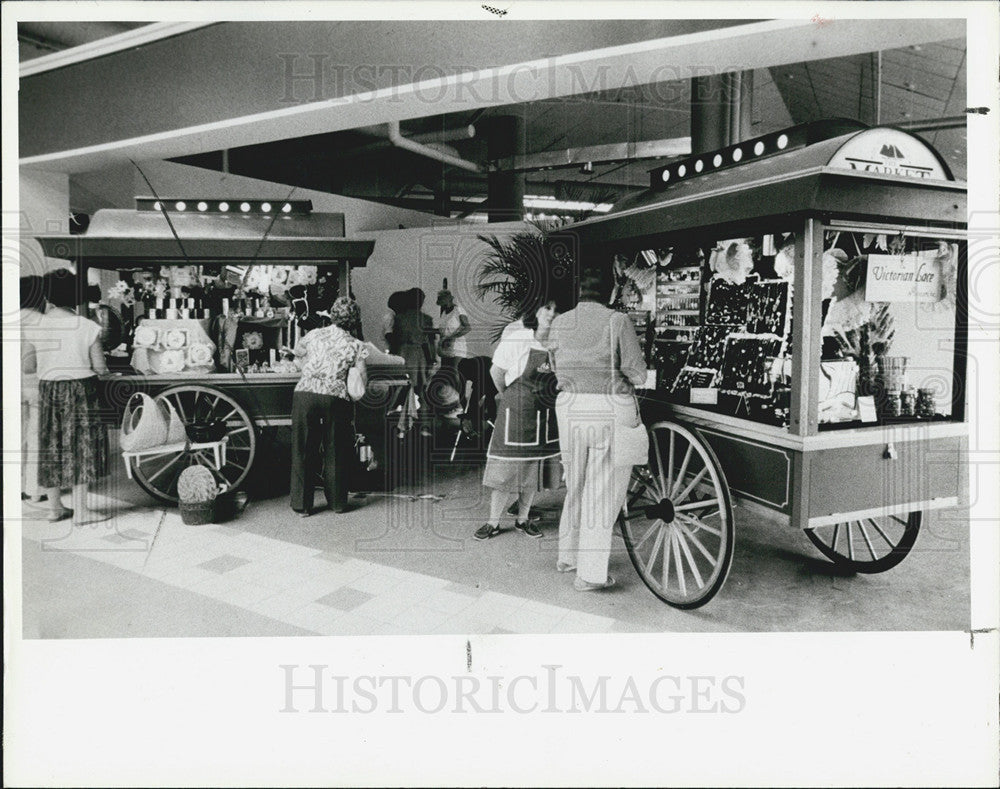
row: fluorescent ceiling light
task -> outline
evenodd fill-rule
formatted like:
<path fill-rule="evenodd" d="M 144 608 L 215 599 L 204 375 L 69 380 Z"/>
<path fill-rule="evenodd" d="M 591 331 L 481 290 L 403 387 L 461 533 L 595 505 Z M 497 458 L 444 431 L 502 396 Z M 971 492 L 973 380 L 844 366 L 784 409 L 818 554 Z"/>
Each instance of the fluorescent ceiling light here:
<path fill-rule="evenodd" d="M 609 212 L 612 208 L 612 203 L 596 203 L 584 201 L 578 201 L 558 200 L 553 197 L 538 195 L 525 195 L 523 202 L 524 206 L 528 208 L 556 211 L 591 211 L 603 213 Z"/>

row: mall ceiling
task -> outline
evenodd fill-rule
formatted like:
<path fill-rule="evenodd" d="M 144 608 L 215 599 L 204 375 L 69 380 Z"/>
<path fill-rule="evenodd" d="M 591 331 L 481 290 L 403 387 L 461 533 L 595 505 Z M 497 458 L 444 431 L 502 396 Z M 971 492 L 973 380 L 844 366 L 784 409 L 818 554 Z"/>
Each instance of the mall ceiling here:
<path fill-rule="evenodd" d="M 680 80 L 621 90 L 612 89 L 557 99 L 421 118 L 402 124 L 403 135 L 411 137 L 476 127 L 476 137 L 443 142 L 442 150 L 474 162 L 487 162 L 484 130 L 495 116 L 512 115 L 523 117 L 527 160 L 535 159 L 537 168 L 527 171 L 526 195 L 553 196 L 562 201 L 612 202 L 648 185 L 648 171 L 667 158 L 602 161 L 598 157 L 629 153 L 615 144 L 659 140 L 684 140 L 690 133 L 690 81 Z M 758 70 L 753 74 L 752 137 L 821 118 L 848 117 L 873 125 L 881 123 L 914 127 L 945 156 L 958 179 L 966 176 L 965 94 L 965 45 L 962 39 L 907 48 Z M 435 193 L 447 195 L 449 215 L 466 215 L 486 197 L 486 176 L 450 167 L 380 142 L 378 129 L 318 135 L 228 150 L 229 172 L 434 212 Z M 181 160 L 221 170 L 222 151 Z M 572 165 L 539 169 L 555 158 L 574 161 Z"/>
<path fill-rule="evenodd" d="M 526 194 L 597 203 L 612 202 L 649 184 L 647 171 L 667 160 L 669 151 L 680 156 L 689 143 L 691 103 L 689 79 L 618 89 L 614 87 L 553 99 L 473 109 L 406 120 L 400 126 L 404 136 L 424 140 L 441 151 L 486 167 L 486 137 L 491 123 L 499 116 L 514 115 L 524 119 Z M 901 48 L 754 70 L 751 109 L 751 137 L 820 118 L 843 117 L 910 128 L 920 133 L 945 156 L 958 179 L 966 176 L 966 52 L 963 38 Z M 377 126 L 301 137 L 178 158 L 186 163 L 292 185 L 455 216 L 470 216 L 486 197 L 486 174 L 455 168 L 390 145 L 385 126 Z M 23 60 L 139 27 L 136 23 L 23 23 L 18 29 Z M 639 143 L 659 141 L 649 152 L 657 158 L 638 158 Z"/>

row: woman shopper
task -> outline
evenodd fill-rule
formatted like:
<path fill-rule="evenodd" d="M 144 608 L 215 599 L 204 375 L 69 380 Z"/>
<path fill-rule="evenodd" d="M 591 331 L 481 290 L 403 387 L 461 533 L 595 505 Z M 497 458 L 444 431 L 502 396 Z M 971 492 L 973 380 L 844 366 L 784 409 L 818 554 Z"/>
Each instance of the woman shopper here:
<path fill-rule="evenodd" d="M 400 437 L 405 437 L 406 431 L 420 419 L 418 396 L 423 398 L 434 358 L 432 347 L 434 329 L 432 317 L 422 311 L 426 295 L 419 287 L 405 291 L 397 302 L 398 306 L 393 322 L 393 347 L 390 352 L 404 357 L 411 385 L 397 431 Z M 421 435 L 430 435 L 430 428 L 425 424 L 421 429 Z"/>
<path fill-rule="evenodd" d="M 567 489 L 560 520 L 557 569 L 562 572 L 576 571 L 574 586 L 579 592 L 610 588 L 615 582 L 608 572 L 613 525 L 624 502 L 632 465 L 615 465 L 614 446 L 624 432 L 616 428 L 635 428 L 640 422 L 634 387 L 646 380 L 646 368 L 634 327 L 626 315 L 603 306 L 610 286 L 600 272 L 584 271 L 580 277 L 579 305 L 554 319 L 546 344 L 552 352 L 559 391 L 556 408 Z"/>
<path fill-rule="evenodd" d="M 97 323 L 77 314 L 76 305 L 82 300 L 75 273 L 67 270 L 58 270 L 45 275 L 43 287 L 49 308 L 25 334 L 24 372 L 37 374 L 39 387 L 39 450 L 38 479 L 47 496 L 49 508 L 48 520 L 55 522 L 72 517 L 75 524 L 81 525 L 106 520 L 110 515 L 89 509 L 87 499 L 88 484 L 106 475 L 108 452 L 107 427 L 101 422 L 96 376 L 108 373 L 100 341 L 101 328 Z M 63 488 L 72 488 L 72 508 L 66 508 L 60 499 Z"/>
<path fill-rule="evenodd" d="M 488 450 L 483 485 L 491 490 L 489 520 L 473 534 L 477 540 L 491 539 L 501 533 L 500 521 L 512 499 L 516 499 L 517 511 L 514 530 L 531 537 L 542 537 L 539 529 L 530 519 L 530 508 L 540 487 L 555 487 L 550 478 L 559 479 L 551 470 L 559 455 L 559 437 L 554 410 L 555 384 L 548 353 L 540 341 L 546 336 L 556 311 L 556 300 L 544 297 L 521 318 L 520 325 L 505 331 L 495 351 L 490 372 L 499 392 L 497 419 Z"/>
<path fill-rule="evenodd" d="M 38 479 L 40 401 L 38 375 L 34 372 L 23 372 L 22 364 L 21 391 L 22 434 L 21 481 L 22 498 L 36 504 L 41 502 L 45 496 L 40 489 Z M 22 359 L 34 352 L 29 338 L 46 310 L 42 276 L 27 276 L 20 278 L 20 299 L 19 324 L 22 335 Z"/>
<path fill-rule="evenodd" d="M 335 300 L 330 309 L 332 325 L 311 330 L 300 341 L 293 352 L 301 361 L 302 373 L 293 393 L 292 412 L 292 452 L 290 501 L 292 509 L 304 517 L 313 513 L 315 481 L 317 477 L 322 454 L 322 477 L 327 506 L 335 512 L 343 512 L 347 510 L 348 478 L 353 458 L 354 433 L 353 424 L 353 405 L 347 390 L 348 373 L 353 366 L 364 372 L 368 349 L 344 327 L 360 326 L 360 314 L 357 303 L 353 299 L 342 297 Z"/>

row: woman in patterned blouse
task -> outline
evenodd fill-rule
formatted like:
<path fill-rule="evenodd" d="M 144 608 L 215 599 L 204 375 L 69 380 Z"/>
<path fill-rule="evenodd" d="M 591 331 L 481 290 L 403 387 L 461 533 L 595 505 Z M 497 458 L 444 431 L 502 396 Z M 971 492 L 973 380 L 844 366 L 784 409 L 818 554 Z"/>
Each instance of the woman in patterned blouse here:
<path fill-rule="evenodd" d="M 322 451 L 323 485 L 328 507 L 335 512 L 343 512 L 347 509 L 348 471 L 352 462 L 354 437 L 353 420 L 353 404 L 348 395 L 347 380 L 349 370 L 356 365 L 363 372 L 368 351 L 362 342 L 352 336 L 351 329 L 360 323 L 360 311 L 354 299 L 339 297 L 329 309 L 333 325 L 312 330 L 302 338 L 294 350 L 301 363 L 301 377 L 293 393 L 292 428 L 291 508 L 304 517 L 312 513 L 315 484 Z"/>

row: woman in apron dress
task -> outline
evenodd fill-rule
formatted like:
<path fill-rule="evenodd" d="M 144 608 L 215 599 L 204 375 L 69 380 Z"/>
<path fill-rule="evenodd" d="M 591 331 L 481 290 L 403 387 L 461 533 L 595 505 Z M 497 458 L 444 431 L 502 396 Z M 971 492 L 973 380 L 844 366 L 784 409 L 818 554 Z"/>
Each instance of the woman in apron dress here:
<path fill-rule="evenodd" d="M 556 396 L 555 379 L 548 353 L 539 341 L 539 332 L 546 333 L 555 313 L 555 302 L 547 302 L 532 315 L 506 329 L 494 354 L 491 374 L 500 392 L 495 426 L 488 451 L 483 484 L 492 491 L 489 520 L 473 534 L 477 540 L 491 539 L 501 533 L 500 520 L 513 498 L 517 500 L 517 514 L 514 530 L 531 537 L 541 537 L 541 531 L 529 520 L 530 508 L 539 488 L 557 488 L 559 479 L 559 442 L 554 406 Z"/>

